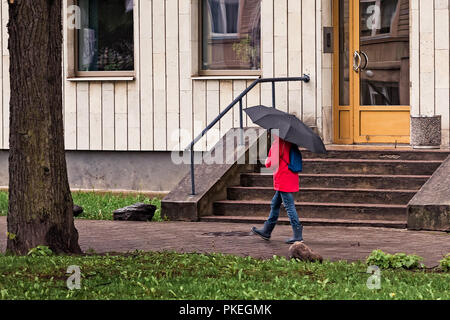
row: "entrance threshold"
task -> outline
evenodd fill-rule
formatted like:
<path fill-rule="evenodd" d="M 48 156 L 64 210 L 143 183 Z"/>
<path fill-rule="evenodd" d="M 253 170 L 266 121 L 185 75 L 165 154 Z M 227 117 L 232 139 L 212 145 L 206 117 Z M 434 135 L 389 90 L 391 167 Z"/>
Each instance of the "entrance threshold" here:
<path fill-rule="evenodd" d="M 353 150 L 358 151 L 368 150 L 366 151 L 386 150 L 409 151 L 414 151 L 421 152 L 425 151 L 430 152 L 448 152 L 450 148 L 442 146 L 440 149 L 420 149 L 414 148 L 408 144 L 358 144 L 348 145 L 330 144 L 326 145 L 326 149 L 330 151 L 338 151 L 340 150 L 345 151 L 349 151 Z"/>
<path fill-rule="evenodd" d="M 409 150 L 413 150 L 412 146 L 409 144 L 357 144 L 347 145 L 333 144 L 329 144 L 331 145 L 326 145 L 327 150 L 389 150 L 396 149 Z"/>

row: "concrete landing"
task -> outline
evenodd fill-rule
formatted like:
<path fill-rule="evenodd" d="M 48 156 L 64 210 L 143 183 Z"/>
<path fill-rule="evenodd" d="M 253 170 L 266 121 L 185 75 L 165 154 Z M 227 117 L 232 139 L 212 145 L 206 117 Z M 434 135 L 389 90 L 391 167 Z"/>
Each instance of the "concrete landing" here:
<path fill-rule="evenodd" d="M 259 258 L 270 258 L 274 255 L 287 256 L 289 245 L 284 244 L 284 240 L 291 236 L 291 227 L 286 225 L 279 225 L 275 228 L 271 242 L 265 241 L 249 232 L 252 224 L 199 222 L 194 223 L 186 222 L 143 223 L 137 222 L 102 221 L 76 220 L 76 227 L 79 232 L 80 238 L 79 242 L 83 250 L 94 249 L 97 253 L 112 252 L 127 252 L 136 250 L 153 251 L 166 251 L 208 253 L 217 252 Z M 367 227 L 305 226 L 304 231 L 304 238 L 306 243 L 325 258 L 333 261 L 340 260 L 354 261 L 363 260 L 369 255 L 372 250 L 379 249 L 389 253 L 401 252 L 420 255 L 425 258 L 425 263 L 428 267 L 437 265 L 439 260 L 446 254 L 450 252 L 450 234 L 441 232 L 409 231 L 402 229 L 372 228 Z M 6 245 L 6 217 L 0 217 L 0 251 L 4 252 Z"/>

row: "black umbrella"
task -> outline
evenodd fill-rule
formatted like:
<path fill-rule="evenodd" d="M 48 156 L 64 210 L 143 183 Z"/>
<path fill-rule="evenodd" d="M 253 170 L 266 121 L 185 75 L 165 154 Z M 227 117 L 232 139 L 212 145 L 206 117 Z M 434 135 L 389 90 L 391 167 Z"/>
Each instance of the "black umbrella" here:
<path fill-rule="evenodd" d="M 303 147 L 315 153 L 327 153 L 326 149 L 321 139 L 314 131 L 295 116 L 276 109 L 264 106 L 257 106 L 253 107 L 247 108 L 243 111 L 245 111 L 254 123 L 268 130 L 271 129 L 279 129 L 279 137 L 284 140 L 295 144 L 298 146 Z"/>

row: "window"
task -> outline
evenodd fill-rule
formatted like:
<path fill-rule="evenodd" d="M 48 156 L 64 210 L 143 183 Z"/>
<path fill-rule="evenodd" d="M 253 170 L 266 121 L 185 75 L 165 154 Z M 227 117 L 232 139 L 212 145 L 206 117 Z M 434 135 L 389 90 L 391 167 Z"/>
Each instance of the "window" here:
<path fill-rule="evenodd" d="M 201 69 L 200 73 L 207 74 L 228 74 L 231 72 L 244 71 L 250 73 L 253 71 L 259 73 L 261 62 L 260 54 L 261 32 L 261 0 L 202 0 L 202 25 L 201 58 Z"/>
<path fill-rule="evenodd" d="M 133 10 L 133 0 L 79 0 L 78 4 L 81 10 L 81 26 L 77 34 L 77 62 L 76 69 L 78 74 L 82 73 L 84 76 L 88 72 L 134 72 Z"/>

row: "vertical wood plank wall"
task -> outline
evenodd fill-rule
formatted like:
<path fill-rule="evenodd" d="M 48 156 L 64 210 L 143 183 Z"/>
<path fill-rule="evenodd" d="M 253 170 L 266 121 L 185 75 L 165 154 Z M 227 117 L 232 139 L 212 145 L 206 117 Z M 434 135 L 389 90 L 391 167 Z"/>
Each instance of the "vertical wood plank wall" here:
<path fill-rule="evenodd" d="M 198 0 L 134 0 L 135 29 L 136 77 L 134 81 L 106 81 L 78 82 L 64 81 L 64 109 L 65 141 L 67 150 L 167 151 L 183 149 L 192 138 L 197 134 L 244 89 L 251 84 L 252 80 L 232 79 L 193 80 L 198 66 L 199 21 Z M 332 0 L 262 0 L 262 41 L 261 52 L 263 77 L 284 76 L 298 76 L 308 72 L 312 81 L 308 84 L 296 83 L 278 84 L 276 92 L 277 107 L 295 114 L 309 124 L 317 126 L 327 144 L 332 142 L 332 54 L 322 53 L 322 27 L 332 25 Z M 411 106 L 413 115 L 443 115 L 443 144 L 449 145 L 450 110 L 450 86 L 449 73 L 450 47 L 449 30 L 450 0 L 411 0 Z M 0 82 L 2 93 L 0 113 L 0 149 L 7 149 L 9 137 L 9 55 L 7 47 L 8 37 L 6 26 L 8 19 L 8 9 L 7 0 L 1 0 L 1 40 L 2 52 Z M 230 127 L 239 125 L 239 115 L 237 107 L 217 124 L 214 131 L 198 143 L 197 150 L 208 150 Z M 264 84 L 255 88 L 243 101 L 244 107 L 260 104 L 271 106 L 271 84 Z M 65 33 L 64 71 L 65 77 L 71 74 L 68 66 L 72 64 L 74 39 Z M 74 0 L 65 0 L 64 16 L 68 16 L 66 7 Z M 246 118 L 243 125 L 252 125 L 251 121 Z"/>
<path fill-rule="evenodd" d="M 415 0 L 411 0 L 410 22 L 411 58 L 411 114 L 416 116 L 421 115 L 431 116 L 432 115 L 442 115 L 442 145 L 448 146 L 450 143 L 450 120 L 449 116 L 450 110 L 450 82 L 449 78 L 450 70 L 450 31 L 449 27 L 450 13 L 450 0 L 433 0 L 427 1 Z"/>
<path fill-rule="evenodd" d="M 435 0 L 434 14 L 435 62 L 435 89 L 434 87 L 435 97 L 434 114 L 441 114 L 443 126 L 442 127 L 443 144 L 448 146 L 450 143 L 450 0 Z"/>

